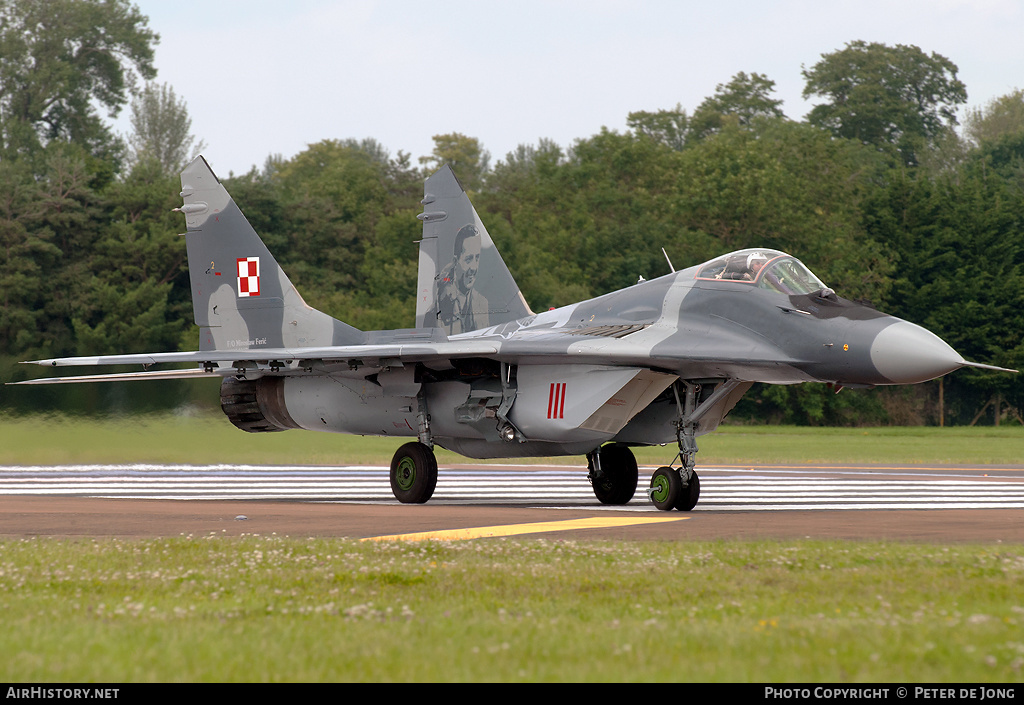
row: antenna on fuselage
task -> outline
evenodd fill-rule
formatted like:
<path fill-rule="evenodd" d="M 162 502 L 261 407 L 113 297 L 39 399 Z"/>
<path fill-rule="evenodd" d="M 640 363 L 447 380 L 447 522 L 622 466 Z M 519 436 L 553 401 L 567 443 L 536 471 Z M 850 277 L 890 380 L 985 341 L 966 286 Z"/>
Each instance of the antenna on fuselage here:
<path fill-rule="evenodd" d="M 676 271 L 664 247 L 662 247 L 663 256 L 664 255 L 672 273 L 675 273 Z"/>

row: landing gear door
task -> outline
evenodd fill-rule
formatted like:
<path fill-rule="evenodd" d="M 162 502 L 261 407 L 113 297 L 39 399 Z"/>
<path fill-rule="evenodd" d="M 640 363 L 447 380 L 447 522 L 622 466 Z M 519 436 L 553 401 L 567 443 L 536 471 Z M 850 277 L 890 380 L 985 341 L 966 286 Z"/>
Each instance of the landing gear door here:
<path fill-rule="evenodd" d="M 640 369 L 602 366 L 522 365 L 518 369 L 518 393 L 508 418 L 526 438 L 533 440 L 569 441 L 599 438 L 615 433 L 676 378 L 670 375 L 663 375 Z"/>

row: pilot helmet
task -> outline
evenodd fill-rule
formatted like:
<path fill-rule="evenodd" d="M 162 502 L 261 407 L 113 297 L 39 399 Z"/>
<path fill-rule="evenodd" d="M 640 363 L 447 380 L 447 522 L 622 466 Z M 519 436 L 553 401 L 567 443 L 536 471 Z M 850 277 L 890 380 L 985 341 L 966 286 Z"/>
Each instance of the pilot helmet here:
<path fill-rule="evenodd" d="M 768 261 L 768 256 L 760 252 L 753 252 L 747 258 L 747 269 L 753 270 L 754 263 L 757 263 L 762 266 Z"/>

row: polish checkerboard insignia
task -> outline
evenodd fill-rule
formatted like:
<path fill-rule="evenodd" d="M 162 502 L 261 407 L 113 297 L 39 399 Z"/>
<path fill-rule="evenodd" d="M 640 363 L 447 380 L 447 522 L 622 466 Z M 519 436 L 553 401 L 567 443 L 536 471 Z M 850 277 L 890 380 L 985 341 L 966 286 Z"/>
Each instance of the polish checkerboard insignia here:
<path fill-rule="evenodd" d="M 259 275 L 259 257 L 237 258 L 237 273 L 238 297 L 243 297 L 260 296 Z"/>

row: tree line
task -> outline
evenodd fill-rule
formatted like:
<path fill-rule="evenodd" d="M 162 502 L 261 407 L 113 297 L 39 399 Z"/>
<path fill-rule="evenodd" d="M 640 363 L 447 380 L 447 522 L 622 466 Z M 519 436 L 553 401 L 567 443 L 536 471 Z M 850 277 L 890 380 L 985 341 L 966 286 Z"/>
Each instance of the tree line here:
<path fill-rule="evenodd" d="M 563 146 L 542 138 L 494 161 L 476 138 L 456 133 L 435 136 L 434 152 L 417 160 L 368 139 L 326 138 L 290 158 L 270 156 L 262 167 L 223 181 L 310 304 L 363 329 L 412 327 L 423 178 L 441 164 L 452 163 L 534 311 L 567 304 L 669 272 L 662 247 L 678 269 L 742 247 L 776 248 L 795 255 L 840 294 L 930 328 L 968 358 L 1007 367 L 1024 367 L 1024 223 L 1024 92 L 1018 90 L 972 110 L 952 60 L 916 47 L 853 41 L 804 69 L 805 95 L 815 106 L 800 120 L 786 116 L 767 75 L 739 72 L 691 111 L 683 106 L 628 114 L 626 131 L 605 130 Z M 0 351 L 6 359 L 196 348 L 181 222 L 178 170 L 198 149 L 184 99 L 156 80 L 152 51 L 159 37 L 128 0 L 0 0 Z M 1016 422 L 1024 406 L 1024 383 L 1012 375 L 965 369 L 937 382 L 911 388 L 834 394 L 822 385 L 755 388 L 734 413 L 740 418 L 815 424 Z M 118 137 L 97 111 L 113 115 L 126 106 L 131 112 L 132 134 Z M 23 377 L 31 371 L 7 364 L 7 377 Z"/>

